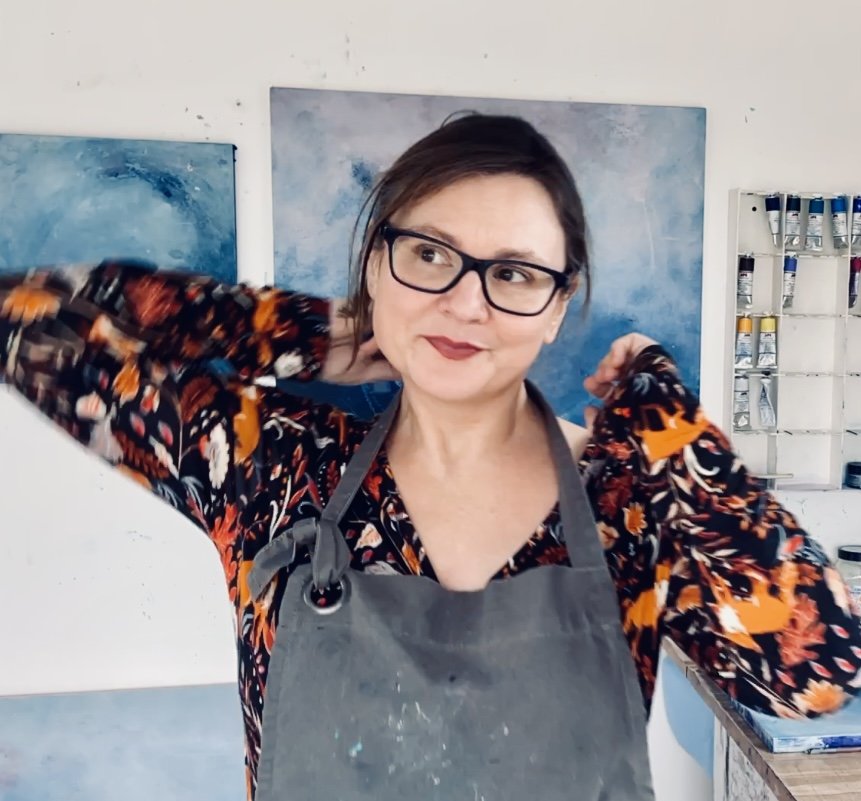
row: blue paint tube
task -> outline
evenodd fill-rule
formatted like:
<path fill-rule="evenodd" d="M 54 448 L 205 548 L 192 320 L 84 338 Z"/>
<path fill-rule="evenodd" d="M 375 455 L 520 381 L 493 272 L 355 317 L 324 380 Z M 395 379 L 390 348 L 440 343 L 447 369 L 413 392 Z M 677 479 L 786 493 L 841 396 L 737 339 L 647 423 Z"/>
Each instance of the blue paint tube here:
<path fill-rule="evenodd" d="M 851 244 L 854 246 L 861 246 L 861 196 L 855 196 L 853 200 L 852 213 L 852 219 Z"/>
<path fill-rule="evenodd" d="M 801 198 L 797 195 L 788 195 L 786 203 L 786 208 L 784 222 L 784 246 L 790 248 L 799 248 L 801 245 Z"/>
<path fill-rule="evenodd" d="M 737 282 L 737 304 L 749 310 L 753 303 L 753 287 L 755 260 L 752 255 L 739 255 Z"/>
<path fill-rule="evenodd" d="M 792 307 L 794 298 L 797 267 L 797 256 L 794 253 L 784 256 L 782 295 L 782 308 L 787 309 Z"/>
<path fill-rule="evenodd" d="M 851 259 L 850 266 L 849 286 L 848 295 L 848 304 L 849 308 L 854 308 L 858 300 L 858 297 L 861 292 L 861 257 L 856 256 Z"/>
<path fill-rule="evenodd" d="M 781 198 L 779 194 L 772 194 L 765 197 L 765 206 L 768 224 L 774 245 L 779 247 L 780 243 L 780 226 L 781 204 Z"/>
<path fill-rule="evenodd" d="M 808 206 L 808 210 L 807 225 L 805 233 L 805 249 L 816 252 L 823 250 L 823 227 L 825 203 L 823 197 L 815 197 L 810 199 Z"/>
<path fill-rule="evenodd" d="M 844 196 L 839 196 L 831 199 L 830 203 L 831 207 L 831 224 L 833 244 L 834 248 L 840 250 L 848 248 L 849 244 L 847 212 L 847 198 Z"/>

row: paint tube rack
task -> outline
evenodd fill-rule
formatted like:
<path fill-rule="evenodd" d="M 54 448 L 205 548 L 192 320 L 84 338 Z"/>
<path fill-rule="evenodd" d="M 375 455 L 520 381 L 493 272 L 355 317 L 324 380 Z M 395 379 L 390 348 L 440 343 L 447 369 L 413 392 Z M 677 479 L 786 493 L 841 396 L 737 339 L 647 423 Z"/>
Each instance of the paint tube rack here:
<path fill-rule="evenodd" d="M 732 432 L 732 442 L 749 469 L 770 487 L 780 489 L 841 489 L 846 461 L 861 461 L 861 298 L 850 308 L 848 291 L 851 259 L 861 255 L 861 243 L 840 250 L 833 245 L 829 199 L 836 196 L 849 196 L 848 227 L 852 229 L 851 198 L 861 194 L 861 185 L 850 191 L 780 192 L 781 224 L 777 245 L 773 242 L 765 209 L 765 198 L 775 191 L 736 190 L 731 202 L 727 358 L 727 417 L 724 428 Z M 777 330 L 777 365 L 756 367 L 756 346 L 763 318 L 775 317 Z M 813 252 L 804 249 L 809 202 L 812 197 L 825 197 L 822 250 Z M 740 317 L 751 317 L 754 347 L 753 366 L 735 368 L 736 327 Z M 787 195 L 802 197 L 801 241 L 798 247 L 787 246 L 783 237 Z M 734 428 L 733 401 L 738 376 L 743 376 L 749 384 L 750 427 Z M 737 288 L 739 256 L 754 257 L 751 303 L 740 303 Z M 783 308 L 783 267 L 788 253 L 797 256 L 794 299 L 790 308 Z M 776 424 L 764 426 L 758 413 L 763 378 L 769 378 Z"/>

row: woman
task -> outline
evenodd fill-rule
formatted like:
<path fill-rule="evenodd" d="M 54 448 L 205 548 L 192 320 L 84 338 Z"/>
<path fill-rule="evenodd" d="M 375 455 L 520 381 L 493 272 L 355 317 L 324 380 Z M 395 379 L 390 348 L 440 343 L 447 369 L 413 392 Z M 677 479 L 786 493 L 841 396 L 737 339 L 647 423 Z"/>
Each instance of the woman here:
<path fill-rule="evenodd" d="M 819 546 L 753 480 L 681 382 L 668 354 L 637 333 L 618 340 L 585 386 L 604 401 L 589 430 L 556 420 L 524 377 L 543 345 L 553 342 L 574 292 L 589 292 L 590 271 L 581 201 L 569 172 L 550 144 L 523 120 L 475 115 L 449 123 L 410 148 L 380 180 L 372 197 L 348 306 L 282 291 L 223 286 L 204 278 L 111 261 L 86 271 L 40 271 L 0 281 L 0 367 L 11 384 L 79 440 L 190 518 L 211 537 L 220 553 L 236 612 L 249 796 L 261 799 L 359 798 L 512 799 L 531 793 L 543 799 L 651 799 L 643 716 L 654 687 L 660 637 L 671 636 L 729 693 L 751 707 L 787 717 L 837 710 L 860 686 L 861 635 L 844 587 Z M 403 395 L 374 425 L 253 382 L 268 375 L 349 383 L 401 377 Z M 213 358 L 230 360 L 238 377 L 219 380 L 204 364 Z"/>

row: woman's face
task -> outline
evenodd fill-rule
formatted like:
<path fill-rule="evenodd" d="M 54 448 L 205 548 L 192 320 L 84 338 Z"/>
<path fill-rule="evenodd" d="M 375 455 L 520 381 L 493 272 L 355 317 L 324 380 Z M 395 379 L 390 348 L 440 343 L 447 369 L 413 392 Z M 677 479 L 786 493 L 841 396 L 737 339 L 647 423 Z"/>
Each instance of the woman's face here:
<path fill-rule="evenodd" d="M 413 386 L 421 392 L 448 401 L 468 401 L 494 395 L 522 381 L 542 346 L 555 338 L 568 302 L 558 291 L 546 309 L 536 316 L 519 316 L 499 311 L 487 304 L 477 272 L 469 272 L 446 294 L 429 294 L 402 285 L 391 275 L 388 247 L 373 251 L 368 267 L 368 289 L 373 302 L 373 330 L 382 353 L 400 373 L 407 387 Z M 516 175 L 496 175 L 465 178 L 397 214 L 390 222 L 394 226 L 432 236 L 478 259 L 516 259 L 561 271 L 565 263 L 565 238 L 550 196 L 536 180 Z"/>

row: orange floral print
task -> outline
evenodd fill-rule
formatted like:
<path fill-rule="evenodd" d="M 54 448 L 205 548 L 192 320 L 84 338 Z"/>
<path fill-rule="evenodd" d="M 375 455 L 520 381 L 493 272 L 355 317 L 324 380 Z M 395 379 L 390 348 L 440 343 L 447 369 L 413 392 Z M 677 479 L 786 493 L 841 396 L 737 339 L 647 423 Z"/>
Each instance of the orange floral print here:
<path fill-rule="evenodd" d="M 113 387 L 122 405 L 136 398 L 140 389 L 140 373 L 134 361 L 127 361 L 114 378 Z"/>
<path fill-rule="evenodd" d="M 624 509 L 624 513 L 625 527 L 629 533 L 636 535 L 641 534 L 646 527 L 645 513 L 642 504 L 634 503 Z"/>
<path fill-rule="evenodd" d="M 825 626 L 821 621 L 815 601 L 805 595 L 799 595 L 791 616 L 789 623 L 777 636 L 783 662 L 788 668 L 809 660 L 814 659 L 818 656 L 818 652 L 810 647 L 825 644 Z"/>
<path fill-rule="evenodd" d="M 60 310 L 61 301 L 57 296 L 48 291 L 39 288 L 23 285 L 12 288 L 0 306 L 0 313 L 12 322 L 28 325 L 43 318 L 54 316 Z"/>
<path fill-rule="evenodd" d="M 798 709 L 806 713 L 822 714 L 835 712 L 845 704 L 849 696 L 844 688 L 825 680 L 817 681 L 810 681 L 802 693 L 794 693 L 792 698 Z"/>
<path fill-rule="evenodd" d="M 598 531 L 601 542 L 605 550 L 613 547 L 619 538 L 619 532 L 613 527 L 599 520 L 597 524 Z"/>
<path fill-rule="evenodd" d="M 175 288 L 159 280 L 157 276 L 146 276 L 141 278 L 129 280 L 125 286 L 125 296 L 134 320 L 142 326 L 148 328 L 161 325 L 180 310 L 181 305 L 177 297 L 177 292 Z"/>

